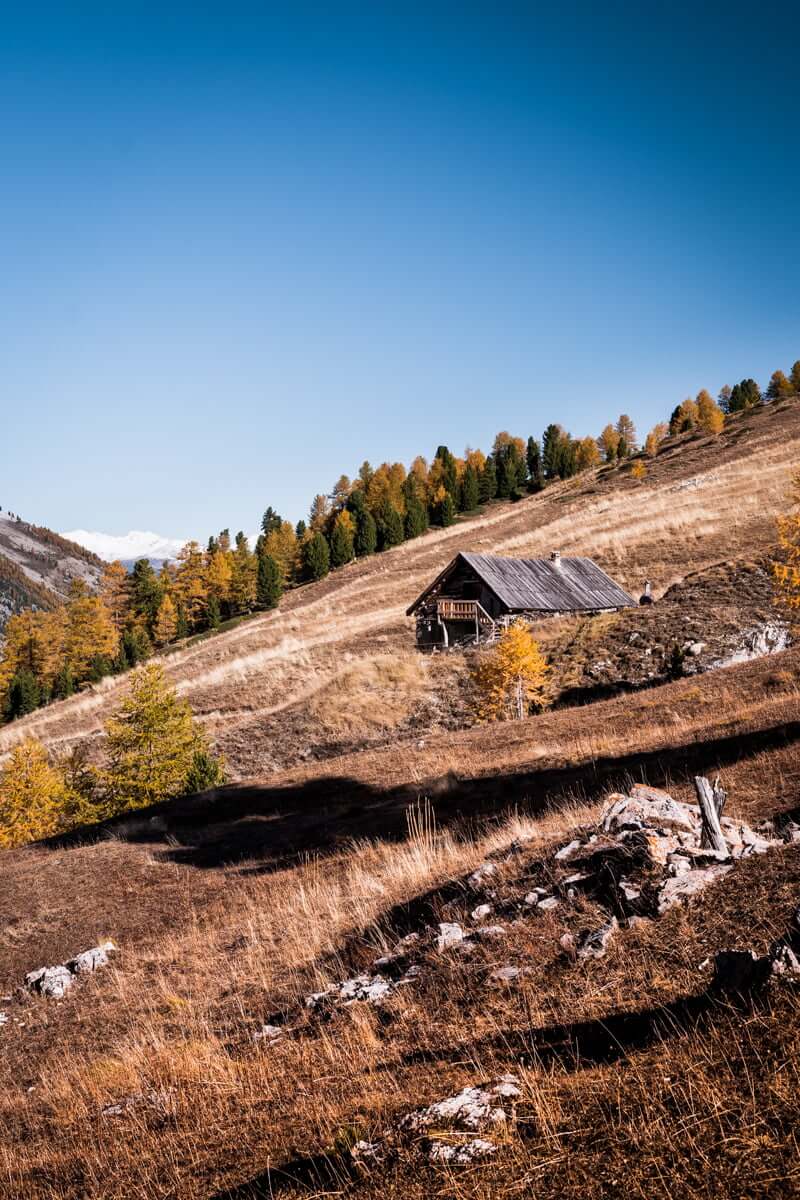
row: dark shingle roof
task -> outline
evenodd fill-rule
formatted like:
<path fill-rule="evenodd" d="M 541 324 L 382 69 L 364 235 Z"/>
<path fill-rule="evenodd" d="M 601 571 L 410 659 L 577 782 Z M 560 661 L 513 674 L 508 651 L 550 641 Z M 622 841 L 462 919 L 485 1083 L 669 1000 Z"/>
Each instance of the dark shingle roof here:
<path fill-rule="evenodd" d="M 588 557 L 562 557 L 556 561 L 541 559 L 521 559 L 462 552 L 445 570 L 439 578 L 444 579 L 459 558 L 467 562 L 509 611 L 536 611 L 549 612 L 588 611 L 617 608 L 635 605 L 635 601 Z M 409 610 L 410 615 L 439 579 L 418 598 Z"/>

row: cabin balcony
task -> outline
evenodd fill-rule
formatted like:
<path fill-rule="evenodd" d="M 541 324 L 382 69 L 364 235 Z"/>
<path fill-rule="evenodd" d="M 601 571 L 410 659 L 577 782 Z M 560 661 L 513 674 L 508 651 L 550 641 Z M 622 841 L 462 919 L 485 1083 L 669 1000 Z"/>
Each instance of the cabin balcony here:
<path fill-rule="evenodd" d="M 495 623 L 491 617 L 477 600 L 471 600 L 440 598 L 436 602 L 437 618 L 441 621 L 471 622 L 477 626 L 489 626 L 494 627 Z"/>

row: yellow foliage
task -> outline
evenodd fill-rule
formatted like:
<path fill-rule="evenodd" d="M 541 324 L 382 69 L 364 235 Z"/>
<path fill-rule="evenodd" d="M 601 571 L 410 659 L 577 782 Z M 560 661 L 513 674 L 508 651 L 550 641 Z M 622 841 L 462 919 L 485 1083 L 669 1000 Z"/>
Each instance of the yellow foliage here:
<path fill-rule="evenodd" d="M 70 786 L 60 765 L 51 763 L 43 745 L 30 737 L 13 749 L 8 763 L 0 776 L 0 847 L 8 848 L 55 835 L 77 823 L 86 816 L 91 817 L 91 806 Z"/>
<path fill-rule="evenodd" d="M 635 460 L 631 468 L 631 476 L 637 480 L 642 480 L 647 475 L 647 468 L 642 458 L 640 458 Z"/>
<path fill-rule="evenodd" d="M 165 594 L 162 598 L 159 608 L 154 629 L 154 636 L 157 644 L 164 645 L 175 637 L 177 629 L 177 612 L 174 602 L 169 594 Z"/>
<path fill-rule="evenodd" d="M 777 601 L 790 615 L 795 616 L 800 610 L 800 510 L 777 518 L 778 552 L 771 566 Z M 800 470 L 792 478 L 790 494 L 791 502 L 796 508 L 800 508 Z"/>
<path fill-rule="evenodd" d="M 104 778 L 109 803 L 113 812 L 141 808 L 184 791 L 196 755 L 208 751 L 205 736 L 194 724 L 191 708 L 168 683 L 161 665 L 151 662 L 133 673 L 130 693 L 122 703 L 120 711 L 105 724 L 109 762 Z"/>
<path fill-rule="evenodd" d="M 231 560 L 232 556 L 230 551 L 225 552 L 217 548 L 208 558 L 205 579 L 208 595 L 221 603 L 226 602 L 230 597 L 231 582 L 233 571 Z"/>
<path fill-rule="evenodd" d="M 119 635 L 106 606 L 100 597 L 76 593 L 65 608 L 64 651 L 64 662 L 72 674 L 76 683 L 82 682 L 89 677 L 94 660 L 98 658 L 112 659 L 119 649 Z"/>
<path fill-rule="evenodd" d="M 722 410 L 707 390 L 703 389 L 697 396 L 696 401 L 699 427 L 706 432 L 716 435 L 722 432 L 725 422 L 725 416 Z"/>
<path fill-rule="evenodd" d="M 585 437 L 576 442 L 576 465 L 578 470 L 581 471 L 598 466 L 601 460 L 600 450 L 594 438 L 590 437 Z"/>
<path fill-rule="evenodd" d="M 126 569 L 121 562 L 115 561 L 105 566 L 100 583 L 100 594 L 114 627 L 120 635 L 125 627 L 128 615 L 128 607 L 130 599 L 130 577 Z"/>
<path fill-rule="evenodd" d="M 667 424 L 662 422 L 655 425 L 652 430 L 648 433 L 645 443 L 645 453 L 650 457 L 656 457 L 660 443 L 668 436 L 669 428 Z"/>
<path fill-rule="evenodd" d="M 295 574 L 298 564 L 299 549 L 297 536 L 293 527 L 288 521 L 283 521 L 279 529 L 271 531 L 264 539 L 263 551 L 277 561 L 282 571 L 284 583 L 290 582 Z"/>
<path fill-rule="evenodd" d="M 548 705 L 547 680 L 550 669 L 527 624 L 519 619 L 503 631 L 495 647 L 481 659 L 473 674 L 478 696 L 478 710 L 481 717 L 489 721 L 523 718 L 532 708 L 542 709 Z"/>

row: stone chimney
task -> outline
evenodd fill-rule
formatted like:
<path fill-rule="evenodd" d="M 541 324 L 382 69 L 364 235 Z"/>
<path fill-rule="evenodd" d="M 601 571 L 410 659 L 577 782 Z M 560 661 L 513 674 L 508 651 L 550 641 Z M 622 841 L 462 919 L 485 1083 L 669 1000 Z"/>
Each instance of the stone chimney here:
<path fill-rule="evenodd" d="M 550 559 L 554 566 L 560 567 L 561 557 L 560 551 L 555 550 L 551 552 Z"/>

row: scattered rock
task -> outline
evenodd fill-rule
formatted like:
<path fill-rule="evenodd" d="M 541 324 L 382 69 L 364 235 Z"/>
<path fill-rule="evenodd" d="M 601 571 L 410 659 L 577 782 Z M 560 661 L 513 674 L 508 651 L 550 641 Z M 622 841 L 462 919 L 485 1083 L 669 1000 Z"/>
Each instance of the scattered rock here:
<path fill-rule="evenodd" d="M 352 1159 L 358 1163 L 366 1163 L 377 1164 L 382 1162 L 385 1157 L 385 1148 L 381 1142 L 372 1142 L 364 1140 L 359 1140 L 351 1147 L 350 1152 Z"/>
<path fill-rule="evenodd" d="M 768 621 L 745 632 L 738 647 L 733 652 L 711 664 L 709 670 L 715 670 L 777 653 L 786 649 L 790 644 L 790 633 L 786 624 L 775 621 Z"/>
<path fill-rule="evenodd" d="M 273 1043 L 283 1038 L 284 1032 L 282 1027 L 271 1024 L 263 1024 L 261 1029 L 253 1033 L 253 1041 L 265 1041 L 269 1043 Z"/>
<path fill-rule="evenodd" d="M 74 975 L 80 975 L 93 973 L 98 969 L 109 964 L 109 954 L 115 952 L 117 948 L 112 941 L 107 941 L 102 944 L 83 952 L 67 962 L 65 966 Z"/>
<path fill-rule="evenodd" d="M 446 1163 L 460 1165 L 464 1165 L 489 1156 L 497 1152 L 498 1146 L 494 1143 L 478 1137 L 465 1142 L 459 1143 L 451 1143 L 436 1139 L 431 1142 L 428 1151 L 428 1160 L 433 1163 Z"/>
<path fill-rule="evenodd" d="M 359 1002 L 366 1002 L 377 1005 L 386 999 L 395 990 L 392 982 L 379 975 L 363 974 L 333 985 L 322 992 L 309 994 L 305 999 L 307 1009 L 316 1010 L 340 1003 L 344 1005 L 348 1005 Z"/>
<path fill-rule="evenodd" d="M 487 904 L 483 904 L 476 907 L 470 914 L 471 918 L 474 922 L 479 922 L 490 916 L 493 910 L 491 905 Z"/>
<path fill-rule="evenodd" d="M 550 896 L 538 901 L 537 907 L 538 909 L 548 911 L 558 906 L 559 902 L 558 898 L 554 896 Z"/>
<path fill-rule="evenodd" d="M 659 915 L 676 904 L 684 901 L 697 894 L 732 869 L 731 864 L 720 864 L 691 871 L 681 875 L 666 880 L 659 893 L 658 909 Z"/>
<path fill-rule="evenodd" d="M 25 976 L 25 987 L 29 990 L 50 999 L 60 999 L 69 991 L 74 982 L 74 976 L 64 964 L 59 966 L 43 967 L 29 973 Z"/>
<path fill-rule="evenodd" d="M 582 848 L 582 842 L 576 839 L 560 849 L 554 856 L 557 861 L 564 861 L 568 859 Z"/>
<path fill-rule="evenodd" d="M 644 828 L 669 829 L 695 833 L 696 824 L 687 806 L 674 801 L 667 793 L 635 785 L 630 796 L 614 794 L 609 798 L 609 803 L 601 818 L 603 830 L 607 832 L 619 832 Z"/>
<path fill-rule="evenodd" d="M 577 959 L 584 960 L 590 958 L 599 958 L 604 956 L 609 942 L 618 928 L 618 921 L 613 915 L 609 921 L 596 930 L 586 932 L 579 937 L 576 946 Z"/>
<path fill-rule="evenodd" d="M 117 950 L 114 942 L 108 941 L 78 955 L 64 964 L 40 968 L 27 974 L 24 981 L 25 987 L 31 991 L 51 999 L 60 999 L 70 990 L 76 976 L 92 973 L 109 962 L 108 954 Z"/>
<path fill-rule="evenodd" d="M 488 879 L 492 878 L 497 872 L 497 864 L 490 862 L 484 862 L 468 877 L 467 884 L 474 890 L 480 890 Z"/>
<path fill-rule="evenodd" d="M 439 934 L 437 938 L 437 949 L 441 952 L 464 941 L 464 932 L 460 924 L 456 923 L 445 922 L 439 924 Z"/>
<path fill-rule="evenodd" d="M 398 941 L 393 950 L 387 954 L 375 959 L 373 965 L 376 967 L 382 967 L 387 966 L 399 959 L 403 958 L 418 945 L 421 940 L 419 932 L 412 932 L 407 935 Z"/>
<path fill-rule="evenodd" d="M 400 1121 L 400 1128 L 406 1131 L 418 1133 L 433 1127 L 438 1130 L 445 1127 L 458 1131 L 480 1132 L 499 1124 L 505 1124 L 514 1111 L 516 1099 L 521 1095 L 516 1076 L 504 1074 L 495 1083 L 464 1088 L 460 1093 L 408 1114 Z"/>
<path fill-rule="evenodd" d="M 525 972 L 523 968 L 511 965 L 507 965 L 496 969 L 489 976 L 487 982 L 491 985 L 508 985 L 522 978 Z"/>

